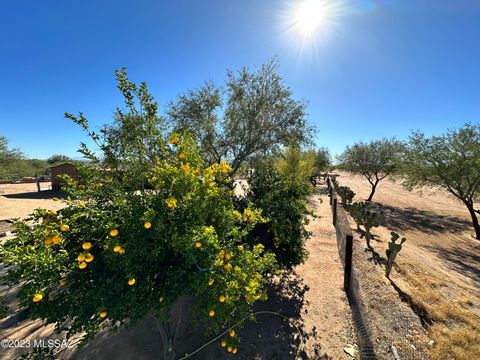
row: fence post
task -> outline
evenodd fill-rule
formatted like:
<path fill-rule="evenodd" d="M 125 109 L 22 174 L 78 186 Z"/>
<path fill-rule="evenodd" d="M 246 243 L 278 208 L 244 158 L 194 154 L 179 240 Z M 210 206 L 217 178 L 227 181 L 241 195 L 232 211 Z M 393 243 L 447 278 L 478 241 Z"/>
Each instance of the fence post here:
<path fill-rule="evenodd" d="M 333 225 L 336 226 L 337 218 L 337 200 L 336 196 L 333 200 Z"/>
<path fill-rule="evenodd" d="M 345 254 L 345 259 L 344 280 L 344 288 L 346 293 L 349 294 L 350 292 L 350 286 L 351 274 L 352 264 L 353 242 L 353 236 L 351 235 L 346 235 Z"/>

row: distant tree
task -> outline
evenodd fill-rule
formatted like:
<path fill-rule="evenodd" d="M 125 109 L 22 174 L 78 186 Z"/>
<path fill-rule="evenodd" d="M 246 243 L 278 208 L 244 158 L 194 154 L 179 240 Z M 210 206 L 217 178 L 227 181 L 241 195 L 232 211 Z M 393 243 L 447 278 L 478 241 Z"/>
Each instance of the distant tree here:
<path fill-rule="evenodd" d="M 394 139 L 385 139 L 377 140 L 368 143 L 360 142 L 346 148 L 339 158 L 341 169 L 346 170 L 355 174 L 359 174 L 365 177 L 371 185 L 371 192 L 367 200 L 371 202 L 379 182 L 391 174 L 397 166 L 397 158 L 402 146 L 401 142 Z"/>
<path fill-rule="evenodd" d="M 59 154 L 55 154 L 53 155 L 47 159 L 47 163 L 52 164 L 62 162 L 66 162 L 71 160 L 71 158 L 65 155 Z"/>
<path fill-rule="evenodd" d="M 202 149 L 204 158 L 211 163 L 218 163 L 223 159 L 229 160 L 232 165 L 233 173 L 237 172 L 243 163 L 258 154 L 267 155 L 279 150 L 283 146 L 309 144 L 314 130 L 308 123 L 305 115 L 305 103 L 294 100 L 290 89 L 286 86 L 277 72 L 278 64 L 273 60 L 262 66 L 257 72 L 252 72 L 245 68 L 236 73 L 228 71 L 225 91 L 211 83 L 207 83 L 203 87 L 188 92 L 169 104 L 168 117 L 171 125 L 176 131 L 189 130 L 196 136 L 196 140 Z"/>
<path fill-rule="evenodd" d="M 0 179 L 12 179 L 16 178 L 21 177 L 22 173 L 20 170 L 22 170 L 23 166 L 18 166 L 20 162 L 24 159 L 24 155 L 20 150 L 13 148 L 13 149 L 8 147 L 8 140 L 6 137 L 0 136 Z"/>
<path fill-rule="evenodd" d="M 332 165 L 331 156 L 329 149 L 325 147 L 321 147 L 316 151 L 315 158 L 315 167 L 317 172 L 325 171 Z"/>
<path fill-rule="evenodd" d="M 403 158 L 403 173 L 405 177 L 405 186 L 411 189 L 420 186 L 431 186 L 445 189 L 463 203 L 467 208 L 470 214 L 475 232 L 476 239 L 480 239 L 480 229 L 478 217 L 480 210 L 475 208 L 475 203 L 480 195 L 480 124 L 467 124 L 457 130 L 450 130 L 445 134 L 428 138 L 420 132 L 415 132 L 411 136 Z"/>

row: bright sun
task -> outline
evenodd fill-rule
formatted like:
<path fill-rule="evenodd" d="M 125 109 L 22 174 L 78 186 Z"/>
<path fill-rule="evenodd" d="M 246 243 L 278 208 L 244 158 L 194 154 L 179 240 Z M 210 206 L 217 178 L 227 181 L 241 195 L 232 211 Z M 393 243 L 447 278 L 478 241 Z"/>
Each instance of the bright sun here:
<path fill-rule="evenodd" d="M 302 0 L 299 4 L 296 10 L 295 19 L 295 24 L 298 29 L 304 36 L 308 36 L 313 34 L 317 29 L 323 25 L 326 19 L 328 14 L 326 13 L 327 9 L 325 6 L 323 1 L 319 0 Z"/>

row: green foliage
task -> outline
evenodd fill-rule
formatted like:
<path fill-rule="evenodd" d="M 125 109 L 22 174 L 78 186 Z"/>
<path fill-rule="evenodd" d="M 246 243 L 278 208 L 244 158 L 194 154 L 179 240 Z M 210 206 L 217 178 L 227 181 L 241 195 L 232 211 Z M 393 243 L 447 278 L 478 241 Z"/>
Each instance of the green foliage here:
<path fill-rule="evenodd" d="M 379 182 L 394 172 L 397 167 L 397 161 L 399 154 L 402 149 L 402 143 L 394 139 L 382 139 L 369 142 L 371 143 L 359 142 L 346 148 L 339 158 L 340 163 L 339 167 L 344 170 L 364 176 L 370 184 L 372 189 L 367 201 L 371 201 L 375 192 L 377 186 Z"/>
<path fill-rule="evenodd" d="M 340 186 L 336 187 L 336 192 L 340 197 L 343 205 L 346 210 L 351 204 L 355 195 L 355 191 L 354 193 L 348 186 Z"/>
<path fill-rule="evenodd" d="M 300 145 L 310 143 L 314 128 L 308 125 L 305 114 L 305 103 L 294 100 L 292 92 L 285 84 L 277 72 L 278 64 L 272 60 L 253 73 L 245 67 L 236 73 L 228 71 L 227 80 L 223 90 L 212 83 L 207 83 L 202 87 L 180 96 L 177 101 L 170 103 L 168 113 L 170 124 L 176 131 L 187 130 L 195 134 L 197 142 L 200 146 L 205 159 L 210 163 L 218 162 L 222 159 L 230 159 L 234 175 L 243 163 L 259 154 L 263 156 L 279 151 L 281 146 Z"/>
<path fill-rule="evenodd" d="M 369 248 L 371 248 L 370 240 L 374 238 L 370 230 L 374 227 L 378 227 L 383 221 L 383 215 L 380 213 L 372 211 L 369 203 L 365 202 L 356 202 L 348 207 L 348 211 L 354 220 L 357 224 L 357 228 L 364 227 L 364 230 L 361 237 L 365 237 L 367 246 Z"/>
<path fill-rule="evenodd" d="M 327 171 L 332 165 L 331 155 L 329 149 L 325 147 L 320 147 L 315 153 L 315 168 L 317 173 Z"/>
<path fill-rule="evenodd" d="M 390 273 L 394 263 L 396 257 L 402 248 L 402 244 L 406 241 L 405 237 L 401 238 L 399 245 L 395 242 L 401 237 L 395 232 L 391 232 L 391 239 L 388 245 L 388 249 L 386 251 L 387 260 L 386 267 L 386 277 L 389 278 Z"/>
<path fill-rule="evenodd" d="M 275 164 L 279 172 L 293 184 L 296 184 L 308 181 L 310 176 L 312 176 L 315 172 L 315 152 L 304 152 L 296 147 L 289 147 L 284 152 L 277 160 Z"/>
<path fill-rule="evenodd" d="M 416 187 L 429 186 L 444 189 L 461 201 L 467 208 L 471 216 L 477 239 L 480 239 L 480 229 L 478 218 L 480 211 L 474 207 L 480 196 L 480 124 L 466 124 L 461 129 L 449 131 L 443 135 L 426 138 L 424 134 L 417 132 L 412 134 L 405 150 L 402 160 L 402 173 L 405 179 L 404 185 L 410 189 Z"/>
<path fill-rule="evenodd" d="M 47 159 L 47 163 L 49 164 L 53 164 L 65 162 L 71 161 L 71 158 L 65 155 L 59 154 L 55 154 L 53 155 Z"/>
<path fill-rule="evenodd" d="M 274 252 L 280 265 L 285 268 L 290 268 L 305 261 L 307 254 L 305 247 L 305 242 L 311 234 L 305 227 L 308 222 L 308 216 L 312 214 L 308 209 L 307 196 L 311 193 L 313 188 L 307 181 L 297 182 L 292 182 L 290 178 L 267 163 L 257 165 L 254 174 L 248 178 L 250 188 L 244 203 L 252 202 L 253 206 L 262 210 L 262 215 L 270 220 L 265 223 L 258 224 L 251 235 L 251 244 L 261 243 L 269 250 Z"/>
<path fill-rule="evenodd" d="M 103 328 L 134 324 L 151 312 L 164 321 L 168 320 L 171 307 L 182 297 L 190 298 L 197 318 L 205 322 L 209 331 L 217 330 L 244 317 L 255 301 L 266 298 L 265 286 L 268 274 L 276 269 L 275 255 L 265 251 L 262 244 L 248 245 L 247 237 L 257 225 L 265 221 L 260 209 L 247 206 L 240 212 L 235 209 L 231 180 L 231 167 L 226 162 L 205 166 L 198 149 L 188 134 L 165 134 L 150 127 L 158 120 L 155 103 L 143 85 L 138 89 L 126 79 L 126 72 L 117 73 L 120 88 L 125 98 L 128 113 L 118 109 L 114 127 L 104 127 L 103 139 L 89 129 L 85 116 L 66 115 L 82 126 L 100 146 L 102 159 L 84 145 L 81 152 L 95 160 L 80 167 L 81 181 L 66 178 L 65 190 L 70 194 L 65 208 L 57 212 L 43 209 L 35 210 L 31 222 L 17 221 L 18 235 L 0 247 L 0 260 L 8 270 L 7 283 L 20 283 L 19 299 L 21 308 L 29 308 L 32 317 L 43 319 L 71 335 L 83 332 L 85 342 Z M 112 138 L 109 128 L 116 134 L 132 126 L 133 119 L 129 114 L 139 121 L 130 138 L 131 144 Z M 140 143 L 141 133 L 146 133 L 147 140 Z M 140 185 L 144 182 L 148 183 L 150 190 Z M 141 109 L 134 107 L 139 102 Z"/>

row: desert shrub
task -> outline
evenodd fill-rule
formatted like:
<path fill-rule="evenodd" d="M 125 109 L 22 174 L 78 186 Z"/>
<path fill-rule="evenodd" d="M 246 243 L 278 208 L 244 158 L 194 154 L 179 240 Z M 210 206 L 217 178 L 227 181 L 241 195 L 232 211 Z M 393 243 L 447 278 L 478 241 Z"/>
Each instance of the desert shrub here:
<path fill-rule="evenodd" d="M 245 240 L 258 223 L 265 221 L 259 209 L 247 206 L 240 212 L 234 208 L 230 177 L 231 167 L 225 162 L 206 167 L 191 137 L 185 134 L 159 134 L 155 138 L 156 157 L 153 164 L 135 164 L 135 156 L 125 156 L 126 160 L 114 171 L 110 164 L 105 168 L 84 145 L 83 152 L 91 155 L 92 163 L 81 167 L 81 181 L 68 179 L 64 190 L 69 193 L 65 208 L 57 212 L 44 209 L 36 209 L 30 222 L 20 221 L 16 223 L 18 235 L 0 247 L 0 260 L 8 270 L 6 281 L 11 284 L 20 283 L 19 299 L 21 308 L 28 308 L 32 317 L 56 324 L 57 331 L 66 331 L 67 336 L 84 332 L 84 342 L 104 328 L 115 328 L 124 324 L 135 324 L 148 313 L 154 313 L 162 322 L 168 322 L 171 307 L 181 298 L 190 298 L 196 318 L 206 323 L 208 331 L 216 331 L 246 316 L 255 300 L 266 299 L 265 284 L 269 273 L 276 268 L 275 255 L 265 251 L 262 244 L 249 245 Z M 124 179 L 148 180 L 150 191 L 139 184 L 134 188 L 132 182 Z M 164 358 L 174 358 L 174 351 L 164 342 Z M 114 152 L 104 141 L 101 150 L 108 155 Z M 165 330 L 168 343 L 174 343 L 174 334 Z M 228 339 L 231 348 L 239 344 L 236 336 Z M 87 129 L 89 125 L 79 117 L 78 121 Z M 147 105 L 152 101 L 148 96 L 142 99 Z M 175 329 L 164 325 L 162 329 Z"/>
<path fill-rule="evenodd" d="M 290 178 L 279 171 L 274 167 L 264 163 L 256 167 L 255 171 L 249 178 L 249 191 L 244 201 L 244 205 L 250 202 L 254 207 L 262 210 L 262 216 L 266 217 L 268 221 L 256 225 L 250 236 L 250 244 L 262 244 L 267 249 L 275 253 L 278 263 L 285 268 L 290 268 L 305 261 L 307 254 L 305 247 L 305 242 L 311 234 L 304 226 L 309 223 L 308 216 L 312 214 L 308 209 L 307 197 L 311 192 L 313 188 L 307 181 L 292 182 Z"/>
<path fill-rule="evenodd" d="M 354 193 L 348 186 L 340 186 L 336 188 L 336 193 L 340 196 L 342 203 L 342 205 L 346 208 L 351 205 L 352 202 L 355 195 L 355 191 Z"/>
<path fill-rule="evenodd" d="M 380 213 L 372 211 L 370 204 L 366 202 L 356 202 L 348 207 L 348 211 L 356 223 L 357 224 L 357 228 L 361 230 L 360 226 L 363 226 L 364 228 L 361 234 L 361 238 L 365 237 L 366 243 L 368 248 L 371 248 L 370 240 L 374 238 L 370 230 L 374 227 L 378 227 L 383 221 L 383 215 Z"/>

